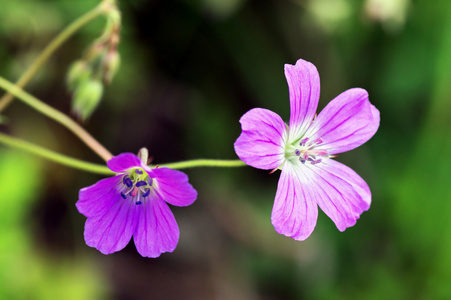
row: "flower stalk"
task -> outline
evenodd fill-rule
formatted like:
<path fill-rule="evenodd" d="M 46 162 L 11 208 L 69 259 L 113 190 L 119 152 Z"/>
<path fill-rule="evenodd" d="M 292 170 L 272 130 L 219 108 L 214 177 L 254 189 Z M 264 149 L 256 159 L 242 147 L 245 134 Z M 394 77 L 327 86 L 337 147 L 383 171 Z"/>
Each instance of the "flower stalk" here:
<path fill-rule="evenodd" d="M 164 164 L 160 164 L 159 167 L 165 167 L 173 169 L 182 169 L 200 167 L 239 167 L 246 166 L 246 165 L 243 161 L 239 160 L 227 160 L 205 159 L 194 159 L 196 160 L 192 160 L 170 163 Z"/>
<path fill-rule="evenodd" d="M 69 25 L 47 45 L 30 67 L 25 72 L 18 80 L 15 85 L 23 89 L 43 65 L 53 54 L 65 42 L 75 33 L 100 15 L 109 12 L 114 5 L 110 0 L 103 0 L 100 4 L 77 19 Z M 14 99 L 14 94 L 10 93 L 6 93 L 0 100 L 0 112 L 4 110 Z"/>
<path fill-rule="evenodd" d="M 4 89 L 22 101 L 36 110 L 61 124 L 70 130 L 78 137 L 89 147 L 103 159 L 107 161 L 113 156 L 107 149 L 96 140 L 84 129 L 81 126 L 66 115 L 46 104 L 35 97 L 29 94 L 10 82 L 1 77 L 0 78 L 0 87 Z"/>
<path fill-rule="evenodd" d="M 98 174 L 106 175 L 110 176 L 116 174 L 103 165 L 95 164 L 87 162 L 66 156 L 44 148 L 25 141 L 20 139 L 14 138 L 0 132 L 0 142 L 6 145 L 11 147 L 29 152 L 52 161 L 66 166 L 85 171 Z"/>

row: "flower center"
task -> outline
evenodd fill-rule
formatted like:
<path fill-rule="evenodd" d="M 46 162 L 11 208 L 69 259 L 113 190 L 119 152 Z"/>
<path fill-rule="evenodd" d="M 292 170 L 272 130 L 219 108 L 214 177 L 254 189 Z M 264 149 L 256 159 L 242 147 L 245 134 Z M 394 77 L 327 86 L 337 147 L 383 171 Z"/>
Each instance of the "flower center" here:
<path fill-rule="evenodd" d="M 299 161 L 304 164 L 308 162 L 313 165 L 320 163 L 322 161 L 321 156 L 327 156 L 327 150 L 317 149 L 314 148 L 323 143 L 323 141 L 320 137 L 311 142 L 308 137 L 301 140 L 299 144 L 299 147 L 295 146 L 290 149 L 291 155 L 289 156 L 293 156 L 292 154 L 299 158 Z"/>
<path fill-rule="evenodd" d="M 153 182 L 153 178 L 148 175 L 142 168 L 134 168 L 132 171 L 124 175 L 122 179 L 122 184 L 121 195 L 123 199 L 127 199 L 128 196 L 134 201 L 135 201 L 136 205 L 140 205 L 145 198 L 149 196 L 153 187 L 152 186 Z"/>

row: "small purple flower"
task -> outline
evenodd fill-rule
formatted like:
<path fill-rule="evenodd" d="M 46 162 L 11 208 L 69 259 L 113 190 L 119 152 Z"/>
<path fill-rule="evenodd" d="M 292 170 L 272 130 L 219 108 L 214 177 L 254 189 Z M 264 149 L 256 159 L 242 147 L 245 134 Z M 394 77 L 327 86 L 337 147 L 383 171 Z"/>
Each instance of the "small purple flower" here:
<path fill-rule="evenodd" d="M 279 115 L 266 109 L 256 108 L 249 111 L 241 117 L 242 132 L 234 144 L 237 155 L 248 165 L 261 169 L 282 169 L 280 177 L 271 219 L 276 231 L 297 240 L 304 240 L 310 236 L 316 224 L 319 206 L 333 221 L 341 232 L 354 225 L 362 212 L 369 209 L 371 201 L 371 194 L 368 186 L 364 180 L 350 168 L 332 159 L 336 154 L 354 149 L 369 140 L 378 129 L 380 120 L 379 111 L 368 101 L 368 94 L 364 89 L 356 88 L 345 91 L 329 103 L 315 119 L 320 90 L 319 75 L 315 66 L 309 62 L 299 59 L 295 65 L 285 65 L 285 75 L 289 86 L 290 104 L 290 121 L 288 127 Z"/>
<path fill-rule="evenodd" d="M 151 169 L 135 155 L 130 153 L 124 153 L 112 158 L 107 162 L 107 166 L 119 175 L 102 180 L 91 186 L 81 189 L 79 195 L 79 200 L 76 204 L 78 211 L 87 217 L 84 233 L 86 244 L 97 249 L 104 254 L 109 254 L 123 249 L 133 236 L 137 250 L 143 257 L 158 257 L 161 253 L 173 251 L 178 243 L 179 235 L 179 229 L 174 217 L 166 202 L 176 206 L 186 206 L 192 204 L 197 196 L 197 192 L 188 182 L 188 176 L 182 172 L 166 168 L 159 168 Z"/>

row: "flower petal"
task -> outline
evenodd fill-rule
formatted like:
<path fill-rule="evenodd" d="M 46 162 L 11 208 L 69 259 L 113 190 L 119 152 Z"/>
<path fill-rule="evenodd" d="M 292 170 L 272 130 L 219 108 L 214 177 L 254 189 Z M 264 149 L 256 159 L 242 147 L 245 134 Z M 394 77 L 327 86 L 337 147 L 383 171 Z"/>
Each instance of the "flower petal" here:
<path fill-rule="evenodd" d="M 135 155 L 131 153 L 123 153 L 118 155 L 111 158 L 107 163 L 108 168 L 109 168 L 114 172 L 118 173 L 122 173 L 126 171 L 127 169 L 135 167 L 139 167 L 141 166 L 141 162 L 139 158 Z"/>
<path fill-rule="evenodd" d="M 359 175 L 350 168 L 332 159 L 324 158 L 321 163 L 309 167 L 313 174 L 309 176 L 313 184 L 315 189 L 320 195 L 317 199 L 319 207 L 333 220 L 339 230 L 343 231 L 347 228 L 355 225 L 356 221 L 360 216 L 362 212 L 369 209 L 371 201 L 371 193 L 367 184 Z"/>
<path fill-rule="evenodd" d="M 122 199 L 123 198 L 119 195 L 114 199 L 110 199 L 114 202 L 111 208 L 104 213 L 88 218 L 85 225 L 85 230 L 84 234 L 86 243 L 89 246 L 94 247 L 104 254 L 109 254 L 123 249 L 128 243 L 135 230 L 139 215 L 138 216 L 138 211 L 142 208 L 131 201 Z"/>
<path fill-rule="evenodd" d="M 293 65 L 285 64 L 285 74 L 289 88 L 290 106 L 290 120 L 289 124 L 290 132 L 290 138 L 298 139 L 306 132 L 312 121 L 315 115 L 320 95 L 320 81 L 318 72 L 315 66 L 311 63 L 301 59 L 300 59 Z"/>
<path fill-rule="evenodd" d="M 117 190 L 118 184 L 121 181 L 122 175 L 119 175 L 114 177 L 103 179 L 99 181 L 95 184 L 88 187 L 82 188 L 79 193 L 79 199 L 76 204 L 76 206 L 79 212 L 87 217 L 94 216 L 103 213 L 111 207 L 116 199 L 120 191 Z"/>
<path fill-rule="evenodd" d="M 261 169 L 274 169 L 278 167 L 283 163 L 284 155 L 284 145 L 286 138 L 287 129 L 285 124 L 279 115 L 269 110 L 260 108 L 256 108 L 249 111 L 242 116 L 240 120 L 242 127 L 242 133 L 235 142 L 234 147 L 239 158 L 249 165 Z"/>
<path fill-rule="evenodd" d="M 376 132 L 379 126 L 380 118 L 379 112 L 369 101 L 367 91 L 358 87 L 344 92 L 331 101 L 320 113 L 306 134 L 313 140 L 320 137 L 323 141 L 321 147 L 330 155 L 351 150 L 361 145 L 370 139 Z"/>
<path fill-rule="evenodd" d="M 158 191 L 158 193 L 164 201 L 176 206 L 187 206 L 191 204 L 196 200 L 197 196 L 197 192 L 188 181 L 188 176 L 184 173 L 180 171 L 169 169 L 171 168 L 158 168 L 156 169 L 146 170 L 151 177 L 155 179 Z"/>
<path fill-rule="evenodd" d="M 139 221 L 134 236 L 134 241 L 138 252 L 145 257 L 158 257 L 161 253 L 168 252 L 172 252 L 176 247 L 179 237 L 179 228 L 171 211 L 166 203 L 156 195 L 155 195 L 144 204 L 140 213 Z"/>
<path fill-rule="evenodd" d="M 273 224 L 277 232 L 297 240 L 304 240 L 310 236 L 316 224 L 318 213 L 318 208 L 316 202 L 318 196 L 302 169 L 288 162 L 284 164 L 279 182 L 271 218 Z"/>

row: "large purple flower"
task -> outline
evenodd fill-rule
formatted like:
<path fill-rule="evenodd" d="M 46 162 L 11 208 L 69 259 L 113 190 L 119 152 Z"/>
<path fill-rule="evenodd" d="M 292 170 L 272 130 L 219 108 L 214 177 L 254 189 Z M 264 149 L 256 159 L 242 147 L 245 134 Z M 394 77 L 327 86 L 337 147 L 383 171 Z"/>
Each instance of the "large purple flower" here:
<path fill-rule="evenodd" d="M 179 229 L 174 217 L 166 202 L 176 206 L 186 206 L 192 204 L 197 196 L 197 192 L 188 182 L 188 176 L 182 172 L 166 168 L 159 168 L 151 169 L 135 155 L 130 153 L 125 153 L 114 157 L 106 163 L 113 172 L 119 173 L 116 176 L 102 180 L 91 186 L 81 189 L 79 195 L 79 201 L 75 204 L 79 212 L 87 217 L 84 234 L 87 245 L 96 248 L 105 255 L 124 249 L 133 235 L 137 250 L 143 257 L 158 257 L 161 253 L 173 251 L 178 243 L 179 235 Z"/>
<path fill-rule="evenodd" d="M 315 119 L 320 90 L 319 75 L 315 66 L 309 62 L 299 59 L 295 65 L 285 65 L 285 75 L 289 86 L 290 104 L 290 121 L 288 127 L 279 115 L 266 109 L 256 108 L 249 111 L 241 117 L 242 133 L 234 144 L 237 155 L 248 165 L 262 169 L 282 169 L 271 218 L 276 231 L 297 240 L 304 240 L 310 236 L 316 224 L 319 206 L 333 221 L 341 232 L 354 225 L 362 212 L 369 209 L 371 201 L 371 194 L 368 186 L 364 180 L 350 168 L 332 159 L 335 154 L 351 150 L 361 145 L 370 139 L 378 129 L 380 120 L 379 111 L 368 101 L 368 94 L 364 89 L 356 88 L 345 91 L 329 103 Z"/>

